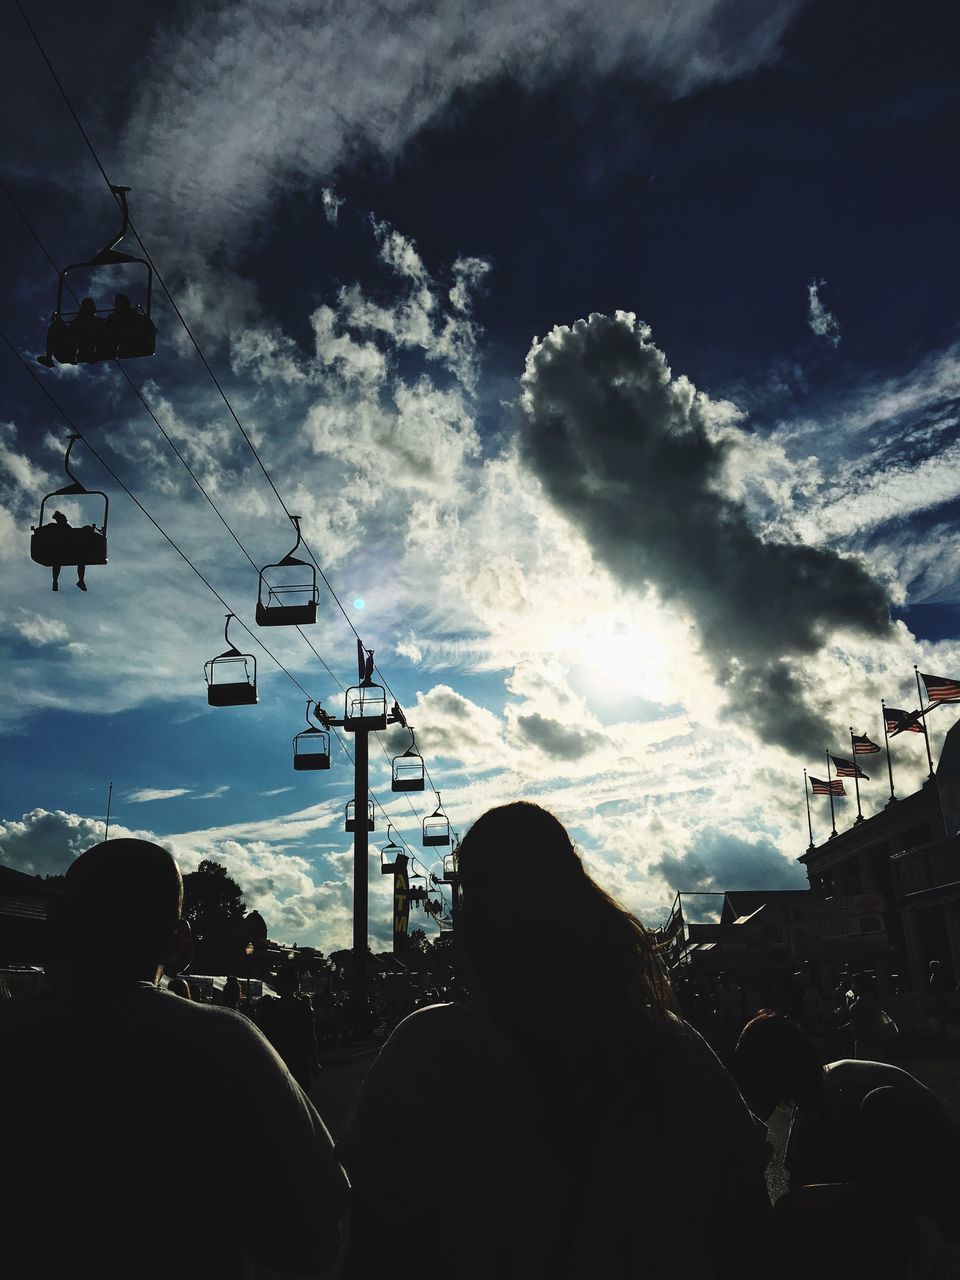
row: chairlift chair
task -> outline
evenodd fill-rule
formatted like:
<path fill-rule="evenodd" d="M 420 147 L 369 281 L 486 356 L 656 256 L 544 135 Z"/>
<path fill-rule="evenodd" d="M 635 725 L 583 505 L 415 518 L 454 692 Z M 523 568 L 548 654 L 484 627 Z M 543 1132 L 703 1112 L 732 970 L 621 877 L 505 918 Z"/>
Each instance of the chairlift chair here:
<path fill-rule="evenodd" d="M 443 875 L 439 883 L 455 886 L 459 884 L 459 876 L 455 853 L 451 853 L 443 856 Z"/>
<path fill-rule="evenodd" d="M 312 702 L 307 702 L 307 727 L 296 734 L 293 740 L 293 768 L 298 771 L 326 770 L 330 768 L 330 737 L 327 731 L 311 725 L 309 718 L 309 713 Z"/>
<path fill-rule="evenodd" d="M 356 812 L 356 804 L 354 800 L 350 800 L 346 806 L 345 827 L 345 832 L 352 832 L 363 828 L 358 827 Z M 369 832 L 375 830 L 374 811 L 373 800 L 368 800 L 367 805 L 367 821 L 366 828 Z"/>
<path fill-rule="evenodd" d="M 378 731 L 385 729 L 387 725 L 386 696 L 384 688 L 367 677 L 357 686 L 346 689 L 345 701 L 344 728 L 349 731 L 365 730 Z"/>
<path fill-rule="evenodd" d="M 208 704 L 216 707 L 257 704 L 258 700 L 257 681 L 257 663 L 255 655 L 242 653 L 230 643 L 228 634 L 229 622 L 235 615 L 227 613 L 223 639 L 229 647 L 223 652 L 204 664 L 204 673 L 207 685 Z"/>
<path fill-rule="evenodd" d="M 121 229 L 92 259 L 70 264 L 59 273 L 56 306 L 47 335 L 47 352 L 37 360 L 50 368 L 55 361 L 64 364 L 89 363 L 118 359 L 153 356 L 156 348 L 156 329 L 151 316 L 152 306 L 153 268 L 148 260 L 117 251 L 115 247 L 126 233 L 129 223 L 126 193 L 130 188 L 111 185 L 111 190 L 119 202 L 123 219 Z M 92 269 L 123 264 L 140 264 L 146 271 L 145 307 L 98 308 L 94 316 L 91 312 L 89 326 L 81 312 L 63 312 L 63 295 L 68 273 L 82 269 Z M 105 319 L 98 319 L 105 311 Z"/>
<path fill-rule="evenodd" d="M 37 525 L 31 528 L 30 555 L 36 563 L 49 567 L 59 566 L 102 565 L 107 564 L 107 528 L 109 500 L 105 492 L 87 490 L 75 477 L 68 466 L 74 442 L 82 437 L 73 433 L 69 437 L 64 462 L 64 469 L 71 483 L 46 495 L 41 502 Z M 98 530 L 96 523 L 76 527 L 54 520 L 44 524 L 44 517 L 47 504 L 53 498 L 61 496 L 92 497 L 102 499 L 102 522 Z"/>
<path fill-rule="evenodd" d="M 411 737 L 411 743 L 407 750 L 400 755 L 393 758 L 391 787 L 394 792 L 404 792 L 423 791 L 425 787 L 425 772 L 423 759 L 416 747 L 413 729 L 408 727 Z"/>
<path fill-rule="evenodd" d="M 294 555 L 301 542 L 299 516 L 290 516 L 297 532 L 297 540 L 292 549 L 278 562 L 266 565 L 260 570 L 256 611 L 256 622 L 262 626 L 311 625 L 316 623 L 319 596 L 316 569 Z M 309 571 L 309 582 L 291 583 L 280 580 L 271 581 L 273 571 L 292 567 L 301 567 Z"/>
<path fill-rule="evenodd" d="M 422 843 L 424 847 L 441 846 L 446 846 L 450 844 L 450 831 L 449 820 L 443 811 L 439 793 L 436 793 L 438 800 L 437 809 L 423 820 Z"/>

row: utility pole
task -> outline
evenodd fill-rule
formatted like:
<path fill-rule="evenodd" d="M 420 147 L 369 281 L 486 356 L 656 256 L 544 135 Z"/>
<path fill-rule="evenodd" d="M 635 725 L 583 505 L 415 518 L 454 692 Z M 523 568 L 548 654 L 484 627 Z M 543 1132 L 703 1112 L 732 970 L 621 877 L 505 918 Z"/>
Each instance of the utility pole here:
<path fill-rule="evenodd" d="M 346 691 L 344 719 L 332 719 L 318 709 L 316 714 L 325 728 L 338 727 L 354 735 L 354 792 L 352 828 L 349 819 L 347 829 L 353 831 L 354 873 L 352 971 L 350 1004 L 351 1035 L 357 1039 L 369 1038 L 372 1031 L 368 1002 L 368 925 L 369 789 L 369 733 L 384 730 L 390 723 L 405 723 L 397 707 L 387 714 L 385 689 L 373 681 L 373 650 L 367 651 L 358 638 L 357 644 L 359 685 Z"/>

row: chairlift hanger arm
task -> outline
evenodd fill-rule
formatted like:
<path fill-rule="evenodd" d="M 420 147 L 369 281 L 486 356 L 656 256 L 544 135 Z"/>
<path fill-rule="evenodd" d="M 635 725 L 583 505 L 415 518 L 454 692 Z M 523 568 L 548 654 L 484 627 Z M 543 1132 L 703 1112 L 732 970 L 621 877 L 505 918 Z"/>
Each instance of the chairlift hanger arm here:
<path fill-rule="evenodd" d="M 329 718 L 329 723 L 331 727 L 341 728 L 345 726 L 347 722 L 344 718 L 338 719 L 331 718 Z M 395 716 L 391 712 L 387 714 L 387 724 L 389 725 L 398 722 Z"/>

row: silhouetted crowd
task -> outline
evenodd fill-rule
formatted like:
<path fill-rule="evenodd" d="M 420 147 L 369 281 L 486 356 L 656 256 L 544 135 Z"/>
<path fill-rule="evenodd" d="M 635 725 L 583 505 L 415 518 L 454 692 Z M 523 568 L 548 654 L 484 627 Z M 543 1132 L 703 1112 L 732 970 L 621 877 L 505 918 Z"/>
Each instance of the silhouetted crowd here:
<path fill-rule="evenodd" d="M 214 998 L 182 971 L 190 946 L 180 870 L 168 851 L 142 840 L 120 839 L 96 845 L 71 863 L 51 935 L 47 992 L 7 1002 L 0 1015 L 2 1257 L 10 1276 L 231 1280 L 439 1276 L 443 1280 L 625 1280 L 629 1277 L 929 1277 L 960 1276 L 960 1138 L 939 1100 L 889 1058 L 898 1031 L 869 972 L 825 974 L 805 965 L 766 988 L 725 974 L 671 984 L 651 934 L 588 875 L 562 824 L 540 806 L 520 802 L 490 810 L 472 825 L 458 851 L 457 980 L 437 986 L 403 973 L 379 975 L 371 986 L 370 1020 L 385 1037 L 335 1146 L 309 1095 L 323 1048 L 349 1044 L 351 1019 L 343 985 L 324 980 L 305 993 L 296 968 L 284 965 L 258 1000 L 233 976 Z M 771 1204 L 767 1178 L 774 1113 L 791 1117 L 783 1161 L 789 1189 Z M 537 906 L 518 929 L 501 912 L 504 882 Z M 824 1036 L 846 1036 L 852 1055 L 824 1062 Z M 551 945 L 559 927 L 577 927 L 577 948 Z M 409 1224 L 429 1214 L 428 1256 Z M 932 969 L 930 995 L 936 1006 L 947 979 Z"/>

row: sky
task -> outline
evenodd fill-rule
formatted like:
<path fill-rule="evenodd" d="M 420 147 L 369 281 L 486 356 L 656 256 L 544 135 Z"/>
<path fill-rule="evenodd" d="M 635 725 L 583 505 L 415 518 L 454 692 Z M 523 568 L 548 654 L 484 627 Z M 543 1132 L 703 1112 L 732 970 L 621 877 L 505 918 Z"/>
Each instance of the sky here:
<path fill-rule="evenodd" d="M 488 806 L 523 798 L 545 804 L 569 827 L 593 876 L 651 926 L 663 922 L 676 891 L 803 887 L 808 832 L 802 771 L 824 777 L 826 751 L 849 757 L 851 729 L 882 743 L 881 705 L 916 707 L 915 670 L 960 678 L 960 570 L 954 534 L 960 506 L 960 273 L 955 152 L 960 106 L 954 59 L 960 12 L 941 4 L 851 6 L 800 0 L 553 3 L 176 3 L 154 10 L 102 0 L 95 24 L 77 6 L 24 4 L 110 182 L 129 186 L 131 218 L 166 287 L 154 282 L 155 357 L 49 370 L 38 365 L 61 266 L 87 260 L 119 229 L 117 207 L 18 9 L 0 17 L 3 118 L 1 216 L 3 278 L 0 427 L 1 701 L 0 862 L 36 874 L 56 873 L 101 836 L 112 782 L 111 835 L 138 834 L 170 846 L 187 872 L 206 857 L 222 861 L 277 940 L 333 950 L 351 943 L 352 837 L 343 830 L 354 770 L 336 739 L 330 772 L 293 772 L 291 744 L 312 698 L 337 718 L 356 675 L 357 634 L 404 712 L 453 830 L 462 834 Z M 42 497 L 62 485 L 66 437 L 76 429 L 75 475 L 109 497 L 109 564 L 89 567 L 83 594 L 66 566 L 56 595 L 28 547 Z M 390 762 L 411 740 L 398 726 L 371 742 L 371 946 L 390 945 L 390 878 L 376 873 L 388 825 L 427 871 L 441 868 L 419 831 L 437 795 L 391 793 Z M 280 559 L 296 540 L 286 513 L 297 514 L 323 576 L 315 626 L 256 627 L 257 569 Z M 203 664 L 223 649 L 224 604 L 236 615 L 229 640 L 258 659 L 258 705 L 209 708 Z M 117 288 L 145 301 L 142 267 L 73 271 L 74 289 L 108 307 Z M 891 746 L 896 792 L 913 792 L 928 774 L 922 737 L 908 734 Z M 861 793 L 867 816 L 890 798 L 883 756 L 869 757 Z M 929 715 L 934 760 L 956 713 L 946 705 Z M 71 521 L 101 523 L 97 498 L 66 500 Z M 827 800 L 811 801 L 814 842 L 830 835 Z M 229 409 L 173 308 L 170 295 L 225 393 Z M 857 816 L 853 796 L 836 804 L 839 830 Z"/>

